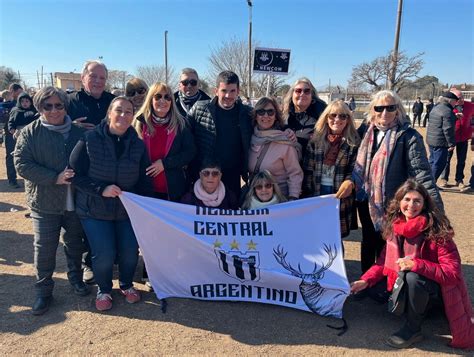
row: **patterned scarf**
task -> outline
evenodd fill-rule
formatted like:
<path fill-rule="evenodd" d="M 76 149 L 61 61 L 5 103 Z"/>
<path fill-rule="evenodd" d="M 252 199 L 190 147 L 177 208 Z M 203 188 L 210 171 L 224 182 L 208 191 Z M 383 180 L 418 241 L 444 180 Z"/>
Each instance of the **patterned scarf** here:
<path fill-rule="evenodd" d="M 335 165 L 336 160 L 339 153 L 340 146 L 342 142 L 342 134 L 328 134 L 327 136 L 327 140 L 329 144 L 329 148 L 324 156 L 323 163 L 325 165 L 331 166 Z"/>
<path fill-rule="evenodd" d="M 265 144 L 273 142 L 294 146 L 296 149 L 298 154 L 298 158 L 301 159 L 302 152 L 301 150 L 301 146 L 299 143 L 290 141 L 284 132 L 280 130 L 275 129 L 265 130 L 259 130 L 257 126 L 255 126 L 253 134 L 251 138 L 251 145 L 250 150 L 258 153 L 262 149 Z"/>
<path fill-rule="evenodd" d="M 201 93 L 199 90 L 196 95 L 188 97 L 185 95 L 180 91 L 178 91 L 178 97 L 181 105 L 187 114 L 189 114 L 189 112 L 192 107 L 201 97 Z"/>
<path fill-rule="evenodd" d="M 369 208 L 369 212 L 376 231 L 381 231 L 384 215 L 384 203 L 385 183 L 386 173 L 390 156 L 395 145 L 398 123 L 395 119 L 389 127 L 377 127 L 386 133 L 378 149 L 373 158 L 371 157 L 372 149 L 376 139 L 374 135 L 375 124 L 371 124 L 360 145 L 353 173 L 353 177 L 356 187 L 356 198 L 359 202 L 368 199 Z"/>
<path fill-rule="evenodd" d="M 225 197 L 226 192 L 224 184 L 221 182 L 219 182 L 219 186 L 217 187 L 216 191 L 210 194 L 205 191 L 201 183 L 201 179 L 198 179 L 194 185 L 194 193 L 199 200 L 201 200 L 206 207 L 216 207 L 220 206 Z"/>

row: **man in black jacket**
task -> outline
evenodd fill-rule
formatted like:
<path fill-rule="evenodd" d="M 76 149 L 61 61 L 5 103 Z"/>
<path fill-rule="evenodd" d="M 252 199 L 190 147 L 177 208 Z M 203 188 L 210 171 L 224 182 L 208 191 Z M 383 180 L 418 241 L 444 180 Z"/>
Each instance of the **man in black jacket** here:
<path fill-rule="evenodd" d="M 253 130 L 251 120 L 251 108 L 238 100 L 239 90 L 239 78 L 233 71 L 223 71 L 218 76 L 216 82 L 215 97 L 210 101 L 200 101 L 195 104 L 187 118 L 193 132 L 197 149 L 196 158 L 192 164 L 189 173 L 193 180 L 198 179 L 198 169 L 205 158 L 213 158 L 219 161 L 222 166 L 222 181 L 226 187 L 238 196 L 240 192 L 241 175 L 246 181 L 248 172 L 248 151 Z"/>
<path fill-rule="evenodd" d="M 456 118 L 453 112 L 453 107 L 459 98 L 453 92 L 444 92 L 439 98 L 438 103 L 431 112 L 427 128 L 427 133 L 426 140 L 429 147 L 430 155 L 429 160 L 435 183 L 445 167 L 447 162 L 448 152 L 454 150 L 456 144 L 455 139 L 455 122 Z"/>
<path fill-rule="evenodd" d="M 13 156 L 12 154 L 15 148 L 16 141 L 13 137 L 13 133 L 8 130 L 8 125 L 6 124 L 4 128 L 5 151 L 6 157 L 6 167 L 8 182 L 10 187 L 15 188 L 21 188 L 17 181 L 17 175 L 13 160 Z M 14 83 L 9 86 L 9 90 L 12 100 L 8 102 L 3 105 L 3 109 L 9 113 L 16 106 L 19 95 L 24 91 L 20 84 Z"/>
<path fill-rule="evenodd" d="M 416 120 L 418 117 L 418 125 L 420 128 L 421 115 L 422 117 L 423 109 L 424 107 L 420 97 L 417 97 L 417 99 L 414 103 L 412 107 L 413 117 L 413 127 L 415 127 Z"/>
<path fill-rule="evenodd" d="M 194 106 L 196 102 L 204 100 L 210 100 L 210 97 L 203 91 L 198 88 L 200 83 L 197 71 L 192 68 L 184 68 L 181 72 L 178 88 L 179 90 L 174 93 L 174 97 L 176 106 L 180 113 L 185 119 L 188 114 L 193 106 Z"/>
<path fill-rule="evenodd" d="M 69 96 L 70 103 L 69 104 L 68 113 L 74 124 L 88 129 L 92 129 L 102 121 L 105 117 L 110 103 L 115 96 L 105 90 L 108 73 L 107 67 L 102 63 L 95 60 L 85 62 L 81 77 L 83 87 L 80 91 L 71 93 Z"/>

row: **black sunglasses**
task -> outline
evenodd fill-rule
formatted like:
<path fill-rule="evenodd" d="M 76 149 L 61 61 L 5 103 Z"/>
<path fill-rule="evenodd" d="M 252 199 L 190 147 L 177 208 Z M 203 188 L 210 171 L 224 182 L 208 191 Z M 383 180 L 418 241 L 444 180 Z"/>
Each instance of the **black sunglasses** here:
<path fill-rule="evenodd" d="M 398 107 L 395 103 L 394 105 L 380 106 L 374 106 L 374 111 L 380 113 L 381 113 L 385 110 L 387 110 L 389 112 L 393 112 L 397 110 Z"/>
<path fill-rule="evenodd" d="M 294 88 L 294 92 L 298 94 L 304 93 L 305 94 L 309 94 L 311 93 L 311 89 L 309 88 L 303 88 L 305 89 L 300 88 L 296 88 L 295 90 Z"/>
<path fill-rule="evenodd" d="M 266 114 L 269 116 L 273 116 L 275 114 L 275 110 L 273 109 L 259 109 L 255 111 L 257 115 L 262 116 L 264 116 Z"/>
<path fill-rule="evenodd" d="M 156 101 L 157 99 L 157 101 L 163 98 L 163 99 L 167 101 L 171 101 L 173 99 L 167 94 L 163 95 L 159 93 L 158 93 L 153 96 Z"/>
<path fill-rule="evenodd" d="M 189 86 L 187 85 L 196 86 L 198 82 L 196 81 L 198 80 L 192 79 L 190 80 L 182 80 L 180 83 L 184 86 Z"/>
<path fill-rule="evenodd" d="M 263 184 L 265 185 L 259 184 L 255 186 L 255 190 L 262 190 L 263 188 L 268 189 L 272 188 L 274 184 L 268 183 Z"/>
<path fill-rule="evenodd" d="M 57 111 L 62 110 L 65 108 L 64 104 L 60 103 L 55 103 L 53 104 L 51 103 L 47 103 L 43 105 L 43 110 L 48 112 L 53 110 L 54 107 Z"/>
<path fill-rule="evenodd" d="M 332 113 L 328 114 L 328 116 L 329 118 L 334 120 L 335 119 L 338 117 L 342 120 L 346 120 L 349 119 L 349 115 L 344 113 Z"/>
<path fill-rule="evenodd" d="M 129 91 L 128 93 L 127 91 L 127 96 L 130 97 L 132 97 L 136 95 L 136 94 L 141 95 L 146 93 L 147 89 L 143 88 L 137 88 L 139 89 Z"/>
<path fill-rule="evenodd" d="M 201 173 L 204 177 L 209 177 L 211 175 L 213 177 L 217 177 L 219 176 L 221 172 L 217 170 L 202 170 Z"/>

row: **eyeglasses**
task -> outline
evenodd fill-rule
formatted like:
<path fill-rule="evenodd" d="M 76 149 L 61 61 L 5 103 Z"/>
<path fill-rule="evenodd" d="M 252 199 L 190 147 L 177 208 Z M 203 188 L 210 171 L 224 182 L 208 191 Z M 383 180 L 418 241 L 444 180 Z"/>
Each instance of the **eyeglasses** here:
<path fill-rule="evenodd" d="M 266 114 L 269 116 L 271 116 L 275 115 L 275 109 L 259 109 L 255 111 L 257 115 L 262 116 L 264 116 Z"/>
<path fill-rule="evenodd" d="M 209 177 L 211 175 L 213 177 L 217 177 L 222 173 L 218 170 L 202 170 L 200 173 L 205 177 Z"/>
<path fill-rule="evenodd" d="M 196 86 L 198 82 L 198 81 L 194 79 L 190 79 L 192 80 L 182 80 L 180 83 L 184 86 L 189 86 L 187 85 Z"/>
<path fill-rule="evenodd" d="M 159 93 L 158 93 L 153 96 L 156 101 L 157 99 L 157 101 L 163 98 L 163 99 L 167 101 L 171 101 L 172 100 L 171 96 L 167 94 L 163 95 Z"/>
<path fill-rule="evenodd" d="M 381 113 L 385 110 L 387 110 L 389 112 L 393 112 L 397 110 L 398 107 L 395 103 L 394 105 L 380 106 L 374 106 L 374 111 L 380 113 Z"/>
<path fill-rule="evenodd" d="M 262 190 L 263 188 L 268 189 L 272 188 L 273 186 L 273 184 L 271 183 L 265 183 L 264 185 L 260 184 L 259 184 L 255 186 L 255 190 Z"/>
<path fill-rule="evenodd" d="M 143 88 L 137 88 L 139 89 L 129 91 L 128 93 L 127 91 L 127 96 L 130 97 L 132 97 L 136 95 L 136 94 L 141 95 L 146 93 L 147 89 Z"/>
<path fill-rule="evenodd" d="M 54 107 L 57 111 L 62 110 L 65 108 L 64 104 L 60 103 L 53 103 L 55 104 L 49 103 L 47 103 L 43 105 L 43 110 L 48 112 L 53 110 Z"/>
<path fill-rule="evenodd" d="M 305 89 L 300 88 L 296 88 L 295 90 L 294 88 L 294 92 L 298 94 L 299 94 L 303 93 L 307 95 L 311 93 L 311 89 L 309 88 L 303 88 Z"/>
<path fill-rule="evenodd" d="M 345 120 L 349 119 L 350 116 L 348 114 L 342 113 L 332 113 L 328 114 L 328 116 L 330 119 L 334 120 L 338 117 L 341 120 Z"/>

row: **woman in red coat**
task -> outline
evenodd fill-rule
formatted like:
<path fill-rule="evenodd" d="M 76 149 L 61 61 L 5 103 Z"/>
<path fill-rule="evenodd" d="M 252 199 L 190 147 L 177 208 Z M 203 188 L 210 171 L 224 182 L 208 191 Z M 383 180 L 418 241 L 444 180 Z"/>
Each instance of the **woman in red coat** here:
<path fill-rule="evenodd" d="M 442 298 L 452 336 L 451 347 L 460 348 L 474 348 L 474 322 L 472 308 L 462 273 L 460 256 L 453 240 L 454 232 L 447 217 L 439 211 L 425 187 L 409 178 L 397 191 L 387 210 L 386 222 L 383 235 L 387 243 L 378 260 L 360 279 L 351 284 L 351 293 L 358 293 L 367 288 L 373 291 L 379 289 L 381 284 L 385 284 L 388 291 L 392 290 L 399 271 L 405 271 L 405 282 L 408 295 L 405 312 L 406 322 L 402 328 L 387 339 L 387 344 L 396 348 L 405 348 L 422 339 L 421 326 L 430 306 L 438 296 Z"/>

